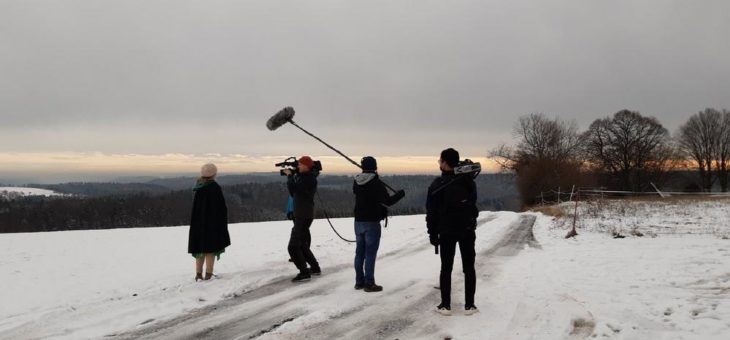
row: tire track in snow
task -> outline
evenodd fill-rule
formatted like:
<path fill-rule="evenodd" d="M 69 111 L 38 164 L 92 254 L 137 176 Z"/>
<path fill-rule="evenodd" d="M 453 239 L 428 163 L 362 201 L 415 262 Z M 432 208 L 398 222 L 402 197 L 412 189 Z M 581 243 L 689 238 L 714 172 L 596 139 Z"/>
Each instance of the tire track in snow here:
<path fill-rule="evenodd" d="M 400 307 L 388 315 L 399 315 L 395 320 L 391 320 L 386 316 L 372 327 L 362 327 L 357 332 L 346 334 L 351 338 L 360 339 L 387 338 L 434 338 L 439 331 L 438 325 L 433 324 L 428 317 L 424 318 L 424 313 L 432 313 L 440 298 L 438 290 L 431 289 L 429 293 L 422 296 L 418 299 L 411 303 Z M 495 271 L 494 262 L 487 259 L 497 256 L 515 256 L 527 245 L 537 248 L 541 247 L 536 240 L 532 230 L 537 217 L 530 215 L 521 215 L 518 220 L 510 224 L 508 231 L 495 245 L 477 254 L 477 261 L 476 265 L 477 273 Z M 463 275 L 456 274 L 452 279 L 452 298 L 456 298 L 452 302 L 459 301 L 458 294 L 463 295 Z"/>
<path fill-rule="evenodd" d="M 212 313 L 219 313 L 223 310 L 274 295 L 288 289 L 292 289 L 292 284 L 288 276 L 249 291 L 245 291 L 217 304 L 202 308 L 176 318 L 146 327 L 127 334 L 114 335 L 108 336 L 123 339 L 132 338 L 164 336 L 169 332 L 165 330 L 173 329 L 178 325 L 185 325 L 196 319 L 202 318 Z M 379 261 L 390 258 L 402 258 L 431 248 L 430 244 L 414 246 L 384 254 L 379 257 Z M 324 289 L 318 285 L 313 287 L 305 283 L 301 287 L 310 288 L 300 293 L 299 297 L 313 297 L 325 294 L 335 284 L 331 283 Z M 194 338 L 211 338 L 216 332 L 201 325 L 204 331 L 196 332 Z M 294 319 L 302 315 L 298 313 L 286 315 L 266 313 L 268 318 L 277 319 Z M 325 274 L 330 276 L 327 272 L 339 272 L 351 268 L 351 264 L 344 264 L 328 268 Z M 478 228 L 495 219 L 497 215 L 491 215 L 478 219 Z M 233 324 L 237 324 L 240 320 L 231 320 L 230 325 L 216 328 L 234 328 Z M 275 309 L 286 303 L 278 305 L 271 305 Z M 401 287 L 398 291 L 406 289 L 408 287 Z M 356 312 L 363 308 L 357 308 Z"/>
<path fill-rule="evenodd" d="M 367 296 L 349 306 L 344 300 L 342 309 L 334 312 L 322 319 L 307 319 L 309 313 L 300 307 L 316 305 L 318 300 L 335 289 L 350 286 L 352 282 L 351 263 L 330 267 L 322 278 L 314 278 L 312 283 L 292 284 L 287 277 L 233 297 L 213 306 L 205 307 L 165 322 L 142 326 L 137 330 L 111 337 L 123 339 L 167 338 L 184 339 L 255 339 L 274 338 L 278 339 L 293 338 L 301 339 L 354 338 L 387 338 L 409 331 L 418 331 L 430 328 L 419 316 L 431 312 L 438 299 L 438 291 L 432 288 L 432 280 L 437 278 L 419 278 L 388 287 L 382 292 Z M 478 269 L 484 269 L 483 259 L 495 255 L 514 256 L 527 244 L 539 247 L 532 233 L 535 216 L 523 215 L 510 225 L 506 234 L 492 247 L 478 254 Z M 409 265 L 409 261 L 426 258 L 436 266 L 439 260 L 433 258 L 432 245 L 426 244 L 411 247 L 379 256 L 379 271 L 384 271 L 383 267 L 396 267 Z M 478 228 L 495 219 L 495 214 L 478 220 Z M 295 334 L 290 337 L 277 331 L 285 332 L 285 325 L 295 329 Z M 463 285 L 463 278 L 455 274 L 454 286 Z M 368 294 L 352 290 L 353 294 Z"/>

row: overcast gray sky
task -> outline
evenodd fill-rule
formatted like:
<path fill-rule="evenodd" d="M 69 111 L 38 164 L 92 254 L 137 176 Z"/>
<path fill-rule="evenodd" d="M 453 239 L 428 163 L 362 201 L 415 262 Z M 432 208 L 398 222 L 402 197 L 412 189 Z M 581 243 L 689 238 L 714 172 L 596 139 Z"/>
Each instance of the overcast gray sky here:
<path fill-rule="evenodd" d="M 672 132 L 690 115 L 706 107 L 730 108 L 730 1 L 430 1 L 210 1 L 58 1 L 0 0 L 0 155 L 14 155 L 66 153 L 137 154 L 235 154 L 258 157 L 292 154 L 331 155 L 329 151 L 290 126 L 271 133 L 263 126 L 268 117 L 288 104 L 297 110 L 296 121 L 349 154 L 387 156 L 431 156 L 450 145 L 468 155 L 481 156 L 501 142 L 509 142 L 516 117 L 535 111 L 577 120 L 583 129 L 593 120 L 626 108 L 657 117 Z"/>

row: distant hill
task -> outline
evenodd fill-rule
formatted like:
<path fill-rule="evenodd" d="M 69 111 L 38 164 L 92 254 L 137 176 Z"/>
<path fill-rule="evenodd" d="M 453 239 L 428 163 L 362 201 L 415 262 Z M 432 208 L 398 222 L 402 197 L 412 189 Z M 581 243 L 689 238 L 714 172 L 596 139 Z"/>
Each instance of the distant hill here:
<path fill-rule="evenodd" d="M 222 185 L 233 185 L 251 183 L 263 183 L 278 182 L 283 180 L 279 173 L 256 173 L 236 175 L 224 175 L 217 177 L 217 181 Z M 143 183 L 162 186 L 174 190 L 182 190 L 191 188 L 197 178 L 189 176 L 190 177 L 180 176 L 182 177 L 166 178 L 157 178 L 146 181 Z"/>
<path fill-rule="evenodd" d="M 45 197 L 39 196 L 21 197 L 11 200 L 0 200 L 0 232 L 27 232 L 87 229 L 145 227 L 183 225 L 188 224 L 192 201 L 192 187 L 196 179 L 191 176 L 165 179 L 155 179 L 147 183 L 70 183 L 35 186 L 64 194 L 69 196 Z M 273 173 L 267 174 L 221 176 L 218 180 L 222 187 L 229 210 L 230 223 L 278 220 L 285 218 L 284 209 L 288 195 L 285 178 Z M 349 176 L 323 175 L 318 178 L 320 199 L 316 201 L 317 217 L 324 217 L 324 212 L 333 217 L 352 217 L 355 197 L 352 192 L 353 178 Z M 478 191 L 478 207 L 482 210 L 505 210 L 518 211 L 520 207 L 520 198 L 516 190 L 514 176 L 510 174 L 482 174 L 476 180 Z M 426 190 L 436 176 L 416 175 L 383 176 L 382 180 L 395 189 L 404 189 L 407 195 L 390 210 L 391 215 L 408 215 L 425 213 Z"/>
<path fill-rule="evenodd" d="M 0 186 L 0 199 L 9 200 L 33 196 L 54 196 L 63 195 L 52 190 L 42 189 L 31 187 L 20 187 Z"/>
<path fill-rule="evenodd" d="M 145 193 L 154 195 L 168 193 L 174 190 L 167 187 L 159 185 L 147 183 L 112 183 L 72 182 L 69 183 L 45 185 L 41 184 L 34 184 L 30 186 L 51 190 L 65 194 L 89 197 L 98 197 L 112 195 L 127 195 Z"/>

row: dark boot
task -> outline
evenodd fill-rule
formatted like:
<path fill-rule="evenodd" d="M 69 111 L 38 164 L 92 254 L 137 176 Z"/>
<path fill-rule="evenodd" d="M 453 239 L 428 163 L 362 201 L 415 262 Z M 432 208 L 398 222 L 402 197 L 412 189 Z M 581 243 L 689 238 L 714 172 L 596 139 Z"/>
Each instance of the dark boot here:
<path fill-rule="evenodd" d="M 383 290 L 383 287 L 378 285 L 374 283 L 370 284 L 366 284 L 363 289 L 366 292 L 378 292 Z"/>
<path fill-rule="evenodd" d="M 310 274 L 313 276 L 320 276 L 322 272 L 321 271 L 320 267 L 314 267 L 310 268 Z"/>
<path fill-rule="evenodd" d="M 292 279 L 292 282 L 304 282 L 309 281 L 311 280 L 311 276 L 309 272 L 307 271 L 301 271 L 297 276 Z"/>
<path fill-rule="evenodd" d="M 213 274 L 211 273 L 207 273 L 207 271 L 204 279 L 205 280 L 210 280 L 213 276 Z"/>
<path fill-rule="evenodd" d="M 200 280 L 204 280 L 203 279 L 202 273 L 196 273 L 195 280 L 196 282 Z"/>

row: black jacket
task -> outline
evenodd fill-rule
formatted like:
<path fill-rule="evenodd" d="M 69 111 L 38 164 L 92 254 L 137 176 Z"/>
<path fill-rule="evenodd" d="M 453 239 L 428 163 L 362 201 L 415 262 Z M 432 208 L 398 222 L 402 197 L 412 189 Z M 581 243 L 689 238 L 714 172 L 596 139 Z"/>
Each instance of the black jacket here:
<path fill-rule="evenodd" d="M 221 188 L 216 182 L 209 182 L 195 191 L 190 224 L 188 251 L 190 253 L 213 253 L 222 250 L 231 244 L 227 226 L 227 208 Z"/>
<path fill-rule="evenodd" d="M 399 190 L 394 196 L 389 196 L 385 186 L 376 173 L 362 173 L 355 176 L 353 184 L 353 192 L 356 198 L 354 211 L 355 221 L 362 222 L 378 222 L 387 217 L 387 207 L 396 203 L 404 197 L 404 192 Z"/>
<path fill-rule="evenodd" d="M 477 194 L 476 185 L 472 177 L 468 175 L 456 175 L 452 172 L 444 172 L 441 177 L 436 178 L 428 189 L 427 204 L 427 227 L 429 235 L 448 234 L 459 234 L 476 228 L 476 220 L 479 213 L 476 206 Z"/>
<path fill-rule="evenodd" d="M 294 201 L 294 218 L 314 218 L 314 196 L 317 190 L 317 180 L 315 176 L 311 171 L 306 173 L 297 173 L 288 177 L 287 184 L 288 190 Z"/>

